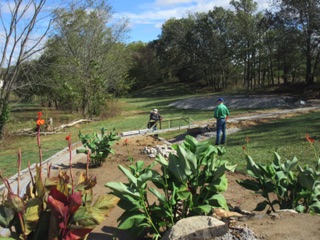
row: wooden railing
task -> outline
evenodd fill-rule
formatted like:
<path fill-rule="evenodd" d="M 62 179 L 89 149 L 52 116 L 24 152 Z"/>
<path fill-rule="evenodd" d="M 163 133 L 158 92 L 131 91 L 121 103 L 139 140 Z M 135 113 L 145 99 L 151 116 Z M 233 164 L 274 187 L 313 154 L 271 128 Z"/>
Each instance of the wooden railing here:
<path fill-rule="evenodd" d="M 186 125 L 189 129 L 191 126 L 193 121 L 194 120 L 188 117 L 175 117 L 177 118 L 172 118 L 164 119 L 160 121 L 156 122 L 154 121 L 155 124 L 157 124 L 157 131 L 153 131 L 153 127 L 147 130 L 146 134 L 150 133 L 151 132 L 155 133 L 158 132 L 163 132 L 173 130 L 179 130 L 183 127 L 184 128 L 186 128 Z"/>
<path fill-rule="evenodd" d="M 175 118 L 167 118 L 157 122 L 157 130 L 153 132 L 153 127 L 149 128 L 147 128 L 147 124 L 142 127 L 143 129 L 121 133 L 122 136 L 138 135 L 142 135 L 155 134 L 164 132 L 173 131 L 184 129 L 190 129 L 192 125 L 193 121 L 194 120 L 188 117 L 177 117 Z"/>

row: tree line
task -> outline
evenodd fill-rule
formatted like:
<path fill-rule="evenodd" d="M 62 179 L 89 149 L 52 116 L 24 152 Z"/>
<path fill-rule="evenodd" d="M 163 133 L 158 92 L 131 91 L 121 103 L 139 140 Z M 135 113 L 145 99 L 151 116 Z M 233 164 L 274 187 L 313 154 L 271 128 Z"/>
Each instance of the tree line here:
<path fill-rule="evenodd" d="M 31 42 L 31 35 L 42 21 L 47 1 L 29 0 L 30 5 L 26 5 L 20 0 L 11 9 L 11 21 L 9 25 L 2 24 L 5 34 L 0 76 L 4 83 L 0 93 L 0 129 L 1 137 L 10 111 L 9 106 L 10 94 L 14 94 L 24 101 L 29 101 L 36 97 L 46 106 L 80 112 L 85 118 L 100 115 L 108 100 L 124 95 L 131 91 L 159 83 L 173 82 L 194 83 L 217 92 L 229 88 L 252 89 L 258 87 L 299 82 L 314 83 L 319 75 L 320 37 L 320 0 L 295 0 L 273 1 L 272 9 L 259 11 L 257 3 L 252 0 L 231 0 L 229 8 L 215 7 L 207 12 L 191 13 L 182 19 L 171 18 L 163 24 L 161 33 L 156 40 L 146 43 L 140 42 L 126 43 L 129 27 L 127 18 L 112 22 L 113 9 L 106 0 L 77 1 L 71 4 L 61 5 L 46 15 L 50 20 L 46 29 L 36 41 Z M 24 27 L 25 31 L 20 33 L 13 30 L 19 27 L 21 16 L 29 7 L 34 13 Z M 9 46 L 17 46 L 15 50 Z"/>
<path fill-rule="evenodd" d="M 257 11 L 258 7 L 257 3 L 251 0 L 232 0 L 230 9 L 217 7 L 205 13 L 190 14 L 187 18 L 177 19 L 173 18 L 166 21 L 163 26 L 160 38 L 148 44 L 150 51 L 154 53 L 158 66 L 158 78 L 150 78 L 154 83 L 159 81 L 159 76 L 162 81 L 174 81 L 199 83 L 211 88 L 213 92 L 232 87 L 239 87 L 247 89 L 278 84 L 286 84 L 298 82 L 304 82 L 308 84 L 314 83 L 319 75 L 320 33 L 320 1 L 307 0 L 307 1 L 296 0 L 274 1 L 272 10 Z M 138 69 L 145 66 L 137 65 Z M 145 82 L 141 77 L 141 83 Z"/>

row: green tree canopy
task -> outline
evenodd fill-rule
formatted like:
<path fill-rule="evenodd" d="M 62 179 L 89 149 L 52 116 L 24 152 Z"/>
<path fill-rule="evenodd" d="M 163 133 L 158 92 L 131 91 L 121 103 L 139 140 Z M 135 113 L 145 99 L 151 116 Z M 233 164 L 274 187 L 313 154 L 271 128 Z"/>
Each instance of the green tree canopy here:
<path fill-rule="evenodd" d="M 111 7 L 105 3 L 105 0 L 100 2 L 95 2 L 85 8 L 78 7 L 67 9 L 57 9 L 55 13 L 56 17 L 55 26 L 56 31 L 54 36 L 49 40 L 48 49 L 39 63 L 47 66 L 47 72 L 42 81 L 50 84 L 55 91 L 55 99 L 60 99 L 62 102 L 70 104 L 69 108 L 78 110 L 82 113 L 84 117 L 91 117 L 99 113 L 109 95 L 119 95 L 125 92 L 129 89 L 130 85 L 127 80 L 128 60 L 125 45 L 120 42 L 127 32 L 127 20 L 111 26 L 111 18 L 112 14 Z"/>

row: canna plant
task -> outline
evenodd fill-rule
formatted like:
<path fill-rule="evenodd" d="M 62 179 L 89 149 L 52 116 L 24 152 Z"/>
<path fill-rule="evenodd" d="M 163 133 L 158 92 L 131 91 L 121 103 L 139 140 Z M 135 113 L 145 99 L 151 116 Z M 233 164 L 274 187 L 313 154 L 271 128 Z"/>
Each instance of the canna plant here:
<path fill-rule="evenodd" d="M 298 193 L 298 195 L 297 199 L 299 200 L 295 208 L 297 211 L 302 212 L 320 213 L 320 173 L 319 168 L 320 164 L 320 160 L 319 158 L 316 169 L 310 167 L 307 165 L 303 168 L 299 166 L 298 167 L 299 172 L 298 176 L 298 180 L 301 186 L 302 186 L 302 190 Z"/>
<path fill-rule="evenodd" d="M 178 221 L 183 218 L 196 215 L 209 215 L 213 213 L 213 208 L 219 208 L 228 209 L 226 201 L 221 193 L 227 190 L 228 183 L 225 174 L 226 171 L 234 171 L 235 166 L 229 166 L 227 162 L 220 158 L 225 153 L 225 149 L 211 145 L 209 141 L 202 142 L 198 142 L 191 136 L 187 136 L 182 144 L 173 146 L 177 154 L 170 153 L 168 160 L 161 155 L 158 155 L 156 161 L 145 167 L 143 161 L 138 161 L 127 168 L 123 166 L 119 165 L 119 169 L 125 174 L 128 179 L 128 183 L 116 182 L 109 182 L 104 185 L 111 189 L 113 194 L 120 198 L 119 206 L 125 210 L 123 214 L 119 217 L 119 229 L 127 230 L 133 236 L 151 235 L 153 239 L 159 239 L 167 229 L 171 227 Z M 160 164 L 161 170 L 157 172 L 154 168 L 156 164 Z"/>
<path fill-rule="evenodd" d="M 114 129 L 108 133 L 110 134 L 106 134 L 107 129 L 103 127 L 102 129 L 101 127 L 101 134 L 94 133 L 92 134 L 88 134 L 84 135 L 80 130 L 78 136 L 83 145 L 84 149 L 77 149 L 76 152 L 79 153 L 85 153 L 85 154 L 90 156 L 91 161 L 90 162 L 90 166 L 95 167 L 103 166 L 102 165 L 106 160 L 109 154 L 114 154 L 114 152 L 112 148 L 111 148 L 114 143 L 120 139 L 120 137 L 116 135 L 115 129 Z"/>
<path fill-rule="evenodd" d="M 282 163 L 279 154 L 275 152 L 273 162 L 270 164 L 265 164 L 255 163 L 250 156 L 246 153 L 247 167 L 247 172 L 251 179 L 240 180 L 236 181 L 245 188 L 260 193 L 266 199 L 258 204 L 254 210 L 261 211 L 268 207 L 268 211 L 275 211 L 277 206 L 281 209 L 294 209 L 300 212 L 309 212 L 320 213 L 320 174 L 319 169 L 320 159 L 315 170 L 307 165 L 303 168 L 298 165 L 298 161 L 295 157 L 291 160 L 288 160 Z M 275 193 L 276 198 L 272 198 L 272 197 Z"/>
<path fill-rule="evenodd" d="M 42 154 L 40 138 L 40 127 L 45 122 L 41 118 L 41 113 L 39 113 L 37 123 L 37 140 L 39 151 L 39 164 L 36 164 L 36 173 L 34 177 L 29 164 L 29 171 L 31 180 L 27 186 L 25 192 L 20 192 L 20 179 L 21 153 L 19 150 L 18 159 L 18 171 L 17 192 L 15 192 L 7 179 L 0 175 L 0 177 L 6 188 L 2 195 L 2 201 L 0 207 L 0 226 L 4 228 L 8 228 L 10 232 L 10 239 L 33 239 L 31 240 L 53 239 L 57 240 L 62 239 L 84 239 L 89 232 L 96 226 L 102 222 L 110 211 L 115 207 L 120 199 L 110 194 L 100 196 L 93 201 L 93 188 L 96 184 L 96 178 L 93 176 L 89 176 L 88 169 L 79 176 L 77 183 L 74 182 L 72 171 L 72 158 L 71 139 L 70 135 L 66 137 L 70 155 L 69 163 L 70 167 L 70 177 L 66 171 L 59 170 L 58 176 L 52 177 L 50 171 L 50 165 L 47 172 L 47 176 L 43 181 L 42 162 Z M 87 158 L 88 163 L 90 158 Z"/>
<path fill-rule="evenodd" d="M 309 143 L 315 154 L 315 158 L 318 159 L 315 168 L 312 168 L 307 165 L 304 166 L 304 168 L 298 166 L 299 176 L 298 174 L 299 182 L 303 188 L 303 191 L 300 191 L 298 195 L 298 199 L 300 199 L 299 204 L 296 208 L 301 212 L 311 212 L 320 213 L 320 159 L 318 155 L 314 145 L 315 143 L 315 139 L 306 134 L 306 139 Z"/>

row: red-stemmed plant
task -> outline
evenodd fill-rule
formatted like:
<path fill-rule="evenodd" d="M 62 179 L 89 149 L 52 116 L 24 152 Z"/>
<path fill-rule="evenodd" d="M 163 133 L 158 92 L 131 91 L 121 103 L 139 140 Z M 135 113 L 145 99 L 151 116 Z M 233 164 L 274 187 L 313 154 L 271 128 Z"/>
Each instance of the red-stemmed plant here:
<path fill-rule="evenodd" d="M 20 170 L 22 159 L 21 151 L 18 152 L 18 171 L 17 194 L 13 192 L 11 185 L 8 180 L 0 174 L 0 178 L 4 184 L 7 190 L 3 194 L 2 202 L 0 205 L 0 226 L 10 230 L 10 237 L 17 239 L 29 239 L 38 240 L 46 238 L 47 239 L 84 239 L 87 234 L 96 226 L 102 222 L 108 214 L 118 202 L 120 199 L 110 194 L 102 195 L 93 201 L 93 188 L 97 182 L 95 176 L 89 176 L 88 166 L 85 173 L 81 173 L 76 184 L 75 184 L 72 172 L 72 154 L 71 135 L 66 136 L 69 152 L 70 178 L 65 171 L 59 169 L 58 176 L 52 177 L 50 173 L 51 165 L 49 163 L 47 178 L 42 182 L 42 155 L 40 133 L 40 129 L 44 122 L 40 111 L 37 120 L 37 143 L 39 150 L 39 164 L 36 164 L 36 172 L 34 177 L 29 162 L 28 167 L 31 180 L 26 188 L 26 192 L 20 192 Z"/>

